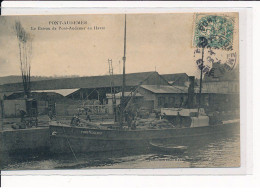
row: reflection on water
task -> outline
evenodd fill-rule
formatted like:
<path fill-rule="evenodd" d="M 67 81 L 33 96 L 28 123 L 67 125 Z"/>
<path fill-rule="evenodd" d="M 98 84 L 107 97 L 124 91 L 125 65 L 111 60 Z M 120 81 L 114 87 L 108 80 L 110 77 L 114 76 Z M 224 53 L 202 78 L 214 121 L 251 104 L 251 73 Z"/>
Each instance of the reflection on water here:
<path fill-rule="evenodd" d="M 32 156 L 28 157 L 12 158 L 8 165 L 3 166 L 3 170 L 36 169 L 77 169 L 100 168 L 156 168 L 201 167 L 240 167 L 240 144 L 239 131 L 237 130 L 228 133 L 205 135 L 206 136 L 191 137 L 182 142 L 187 147 L 187 151 L 181 154 L 174 153 L 176 154 L 159 153 L 155 151 L 148 150 L 144 151 L 129 150 L 125 150 L 118 152 L 105 152 L 82 154 L 76 154 L 76 158 L 71 154 L 66 155 L 44 156 Z"/>

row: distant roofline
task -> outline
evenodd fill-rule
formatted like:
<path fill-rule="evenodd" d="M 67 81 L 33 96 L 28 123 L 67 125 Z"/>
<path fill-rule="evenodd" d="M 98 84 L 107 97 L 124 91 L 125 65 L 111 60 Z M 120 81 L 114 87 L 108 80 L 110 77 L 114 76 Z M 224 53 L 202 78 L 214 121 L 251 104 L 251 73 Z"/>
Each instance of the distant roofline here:
<path fill-rule="evenodd" d="M 170 73 L 166 74 L 159 74 L 163 76 L 166 75 L 185 75 L 190 76 L 186 73 Z"/>
<path fill-rule="evenodd" d="M 214 82 L 218 83 L 225 82 L 239 82 L 239 79 L 234 79 L 232 80 L 217 80 L 219 81 L 215 80 L 205 80 L 207 81 L 203 80 L 203 83 L 210 83 Z"/>
<path fill-rule="evenodd" d="M 32 86 L 32 90 L 48 90 L 65 89 L 86 88 L 93 88 L 91 87 L 85 87 L 79 86 L 75 87 L 71 87 L 67 85 L 66 87 L 54 88 L 53 87 L 49 88 L 41 88 L 43 87 L 38 88 L 34 88 L 34 85 L 43 84 L 44 81 L 47 84 L 58 81 L 60 85 L 60 82 L 76 82 L 78 83 L 82 81 L 83 82 L 87 81 L 89 78 L 92 82 L 95 80 L 103 79 L 105 80 L 110 79 L 110 75 L 98 75 L 96 76 L 75 77 L 68 78 L 41 80 L 31 81 Z M 160 74 L 156 71 L 149 71 L 147 72 L 141 72 L 127 73 L 126 75 L 126 79 L 129 75 L 130 82 L 128 82 L 127 86 L 136 86 L 137 83 L 133 85 L 133 80 L 137 80 L 135 81 L 137 82 L 146 79 L 150 76 L 155 74 L 159 76 L 164 80 L 165 84 L 168 84 L 168 82 L 160 76 Z M 0 86 L 0 92 L 8 92 L 19 91 L 23 91 L 22 85 L 22 81 L 17 83 L 8 83 L 1 85 Z M 118 80 L 122 74 L 114 74 L 113 76 L 115 80 L 119 81 Z M 95 88 L 102 88 L 99 83 L 99 86 L 92 87 Z M 119 87 L 118 82 L 115 86 L 115 87 Z M 136 79 L 135 79 L 135 75 L 137 76 Z M 103 86 L 106 87 L 108 86 Z"/>
<path fill-rule="evenodd" d="M 160 88 L 150 88 L 153 87 L 157 87 L 157 85 L 141 85 L 140 87 L 153 93 L 158 94 L 171 94 L 175 93 L 173 94 L 178 93 L 187 93 L 188 91 L 188 87 L 184 87 L 180 88 L 175 86 L 167 85 L 162 85 L 158 87 Z M 165 88 L 178 90 L 180 92 L 172 91 L 154 91 L 157 89 L 165 89 Z M 184 88 L 187 89 L 187 91 L 184 91 Z"/>
<path fill-rule="evenodd" d="M 108 74 L 104 74 L 106 75 L 102 75 L 86 76 L 80 76 L 76 77 L 78 76 L 72 77 L 63 77 L 57 78 L 53 77 L 53 78 L 51 77 L 47 80 L 52 80 L 67 79 L 83 78 L 98 77 L 111 76 Z M 158 73 L 160 75 L 157 71 L 147 71 L 142 72 L 138 72 L 130 73 L 126 73 L 126 75 L 138 74 L 145 73 Z M 19 83 L 23 83 L 21 82 L 17 82 L 15 83 L 11 83 L 1 84 L 4 85 L 10 85 Z M 44 80 L 37 80 L 35 81 L 31 81 L 31 83 L 34 82 L 46 81 Z M 123 74 L 113 74 L 113 76 L 118 76 Z M 31 76 L 34 77 L 45 77 L 45 76 Z M 9 75 L 12 76 L 18 76 L 18 77 L 21 75 Z M 4 77 L 0 77 L 1 78 L 8 77 L 10 76 L 2 76 Z M 46 78 L 48 78 L 48 76 L 46 76 Z"/>

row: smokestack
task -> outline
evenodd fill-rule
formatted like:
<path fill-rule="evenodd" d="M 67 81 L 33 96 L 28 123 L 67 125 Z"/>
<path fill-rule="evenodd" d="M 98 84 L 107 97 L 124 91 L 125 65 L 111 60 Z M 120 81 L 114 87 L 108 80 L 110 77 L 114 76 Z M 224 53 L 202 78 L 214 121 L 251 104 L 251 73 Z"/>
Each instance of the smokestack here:
<path fill-rule="evenodd" d="M 189 82 L 190 82 L 188 90 L 188 108 L 193 108 L 194 106 L 194 99 L 193 101 L 194 95 L 194 90 L 195 80 L 195 76 L 189 76 Z"/>
<path fill-rule="evenodd" d="M 189 76 L 189 84 L 190 82 L 189 86 L 188 93 L 194 93 L 195 77 L 196 76 Z"/>

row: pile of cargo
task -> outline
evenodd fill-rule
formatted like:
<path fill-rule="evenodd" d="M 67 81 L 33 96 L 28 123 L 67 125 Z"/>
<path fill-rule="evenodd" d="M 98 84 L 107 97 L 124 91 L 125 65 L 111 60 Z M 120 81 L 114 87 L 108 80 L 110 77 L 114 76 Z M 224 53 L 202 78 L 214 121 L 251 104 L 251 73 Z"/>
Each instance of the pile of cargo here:
<path fill-rule="evenodd" d="M 87 122 L 83 122 L 79 124 L 78 127 L 81 127 L 93 129 L 100 129 L 103 127 L 94 123 Z"/>
<path fill-rule="evenodd" d="M 160 129 L 171 128 L 176 127 L 173 124 L 166 119 L 161 119 L 161 120 L 159 119 L 149 118 L 147 119 L 137 119 L 136 122 L 136 127 L 142 129 Z"/>
<path fill-rule="evenodd" d="M 95 123 L 93 123 L 79 117 L 76 116 L 72 118 L 70 125 L 73 126 L 82 127 L 94 129 L 98 129 L 105 128 L 100 125 Z"/>

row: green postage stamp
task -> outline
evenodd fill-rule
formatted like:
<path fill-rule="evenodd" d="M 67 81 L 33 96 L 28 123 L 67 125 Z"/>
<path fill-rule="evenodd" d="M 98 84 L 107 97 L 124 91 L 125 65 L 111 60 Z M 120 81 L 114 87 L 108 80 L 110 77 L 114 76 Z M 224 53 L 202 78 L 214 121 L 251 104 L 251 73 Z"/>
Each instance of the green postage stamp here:
<path fill-rule="evenodd" d="M 199 42 L 202 37 L 207 39 L 207 47 L 209 48 L 218 49 L 229 50 L 233 50 L 234 25 L 234 18 L 226 16 L 219 15 L 201 14 L 199 14 L 199 13 L 195 15 L 194 35 L 193 40 L 193 46 L 195 47 L 199 47 Z"/>

